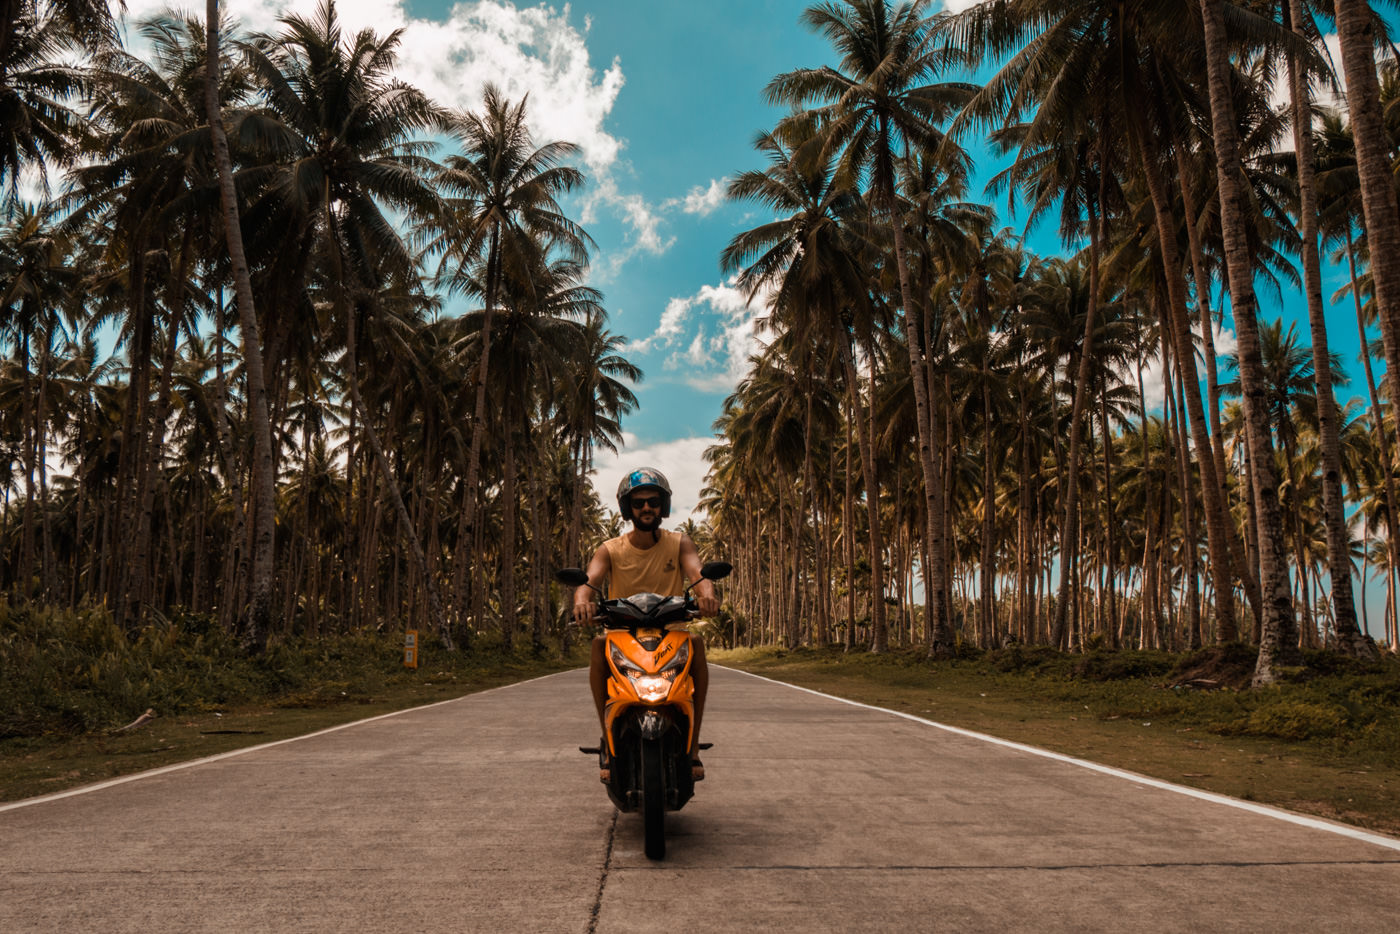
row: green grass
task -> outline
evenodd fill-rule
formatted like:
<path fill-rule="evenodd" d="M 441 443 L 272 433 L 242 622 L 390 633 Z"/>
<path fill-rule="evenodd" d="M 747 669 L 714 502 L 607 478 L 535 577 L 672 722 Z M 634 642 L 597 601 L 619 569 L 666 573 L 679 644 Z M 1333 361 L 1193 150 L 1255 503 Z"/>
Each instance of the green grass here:
<path fill-rule="evenodd" d="M 480 638 L 469 652 L 445 652 L 429 639 L 421 644 L 418 669 L 402 666 L 402 633 L 363 632 L 326 639 L 294 639 L 272 646 L 262 655 L 249 656 L 206 619 L 191 617 L 162 623 L 129 637 L 98 610 L 16 610 L 0 607 L 0 801 L 15 800 L 306 733 L 381 714 L 447 699 L 586 664 L 586 646 L 561 659 L 556 650 L 535 658 L 527 645 L 510 654 Z M 156 717 L 134 729 L 121 730 L 149 708 Z"/>
<path fill-rule="evenodd" d="M 1261 690 L 1238 689 L 1252 667 L 1252 650 L 1232 645 L 1187 657 L 1160 653 L 1100 651 L 1080 656 L 1022 647 L 931 662 L 920 651 L 842 655 L 839 650 L 740 650 L 711 652 L 715 662 L 840 696 L 1186 785 L 1400 835 L 1400 661 L 1390 656 L 1375 665 L 1362 665 L 1330 655 L 1312 655 L 1293 681 Z"/>

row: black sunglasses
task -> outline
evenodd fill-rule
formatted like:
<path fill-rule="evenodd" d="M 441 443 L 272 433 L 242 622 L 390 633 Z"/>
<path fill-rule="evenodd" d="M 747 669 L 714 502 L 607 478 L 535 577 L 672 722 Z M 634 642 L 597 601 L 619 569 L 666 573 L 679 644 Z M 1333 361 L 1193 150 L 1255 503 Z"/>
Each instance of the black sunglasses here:
<path fill-rule="evenodd" d="M 633 498 L 629 501 L 633 509 L 639 509 L 647 507 L 659 509 L 661 502 L 661 498 L 657 496 L 648 497 Z"/>

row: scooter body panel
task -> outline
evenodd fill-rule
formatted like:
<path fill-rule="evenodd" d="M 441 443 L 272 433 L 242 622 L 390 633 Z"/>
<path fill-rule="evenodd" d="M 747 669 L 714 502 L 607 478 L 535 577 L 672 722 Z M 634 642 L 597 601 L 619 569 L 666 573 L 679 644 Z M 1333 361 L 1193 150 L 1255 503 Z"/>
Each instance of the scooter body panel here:
<path fill-rule="evenodd" d="M 633 632 L 621 628 L 605 632 L 605 649 L 609 667 L 608 696 L 605 706 L 604 756 L 610 770 L 609 795 L 621 811 L 633 811 L 640 805 L 643 745 L 659 744 L 664 765 L 666 809 L 677 810 L 693 795 L 694 784 L 690 773 L 688 752 L 693 742 L 694 690 L 688 632 L 641 628 Z"/>

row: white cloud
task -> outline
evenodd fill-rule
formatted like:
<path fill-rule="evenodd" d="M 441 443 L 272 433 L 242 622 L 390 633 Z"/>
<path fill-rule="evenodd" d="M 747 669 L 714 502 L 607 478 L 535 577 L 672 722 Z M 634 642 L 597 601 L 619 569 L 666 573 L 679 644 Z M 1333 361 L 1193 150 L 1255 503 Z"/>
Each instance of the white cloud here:
<path fill-rule="evenodd" d="M 604 283 L 614 280 L 624 265 L 639 254 L 662 256 L 675 242 L 675 235 L 663 236 L 661 229 L 663 217 L 640 193 L 623 193 L 610 173 L 605 173 L 597 178 L 580 204 L 580 222 L 585 226 L 592 225 L 603 210 L 624 223 L 630 231 L 620 248 L 597 257 L 590 270 L 590 278 L 595 283 Z"/>
<path fill-rule="evenodd" d="M 715 211 L 724 203 L 728 178 L 711 179 L 708 186 L 693 186 L 684 198 L 672 199 L 665 203 L 664 207 L 671 208 L 679 206 L 683 213 L 707 216 Z"/>
<path fill-rule="evenodd" d="M 980 0 L 943 0 L 942 6 L 947 12 L 956 13 L 966 10 L 982 1 Z"/>
<path fill-rule="evenodd" d="M 756 333 L 756 320 L 767 312 L 766 296 L 758 296 L 750 303 L 731 281 L 720 285 L 704 285 L 692 296 L 670 298 L 652 335 L 629 344 L 628 352 L 639 353 L 671 350 L 661 369 L 673 379 L 702 392 L 725 392 L 733 389 L 749 370 L 749 357 L 762 351 L 764 343 Z"/>
<path fill-rule="evenodd" d="M 703 325 L 693 339 L 684 356 L 685 362 L 694 368 L 701 368 L 710 364 L 712 357 L 711 342 L 706 340 L 706 333 Z"/>
<path fill-rule="evenodd" d="M 683 326 L 692 306 L 691 300 L 679 298 L 671 298 L 663 312 L 655 332 L 647 338 L 631 342 L 627 349 L 629 353 L 644 353 L 655 347 L 670 347 L 684 331 Z"/>
<path fill-rule="evenodd" d="M 224 17 L 235 16 L 242 27 L 249 31 L 269 31 L 275 27 L 279 18 L 290 8 L 306 16 L 315 12 L 315 3 L 294 3 L 287 0 L 239 0 L 236 6 L 225 0 L 220 4 Z M 206 5 L 198 0 L 126 0 L 126 21 L 130 24 L 172 9 L 179 14 L 193 17 L 202 22 L 205 17 Z M 344 19 L 345 8 L 358 6 L 352 0 L 337 4 L 337 10 Z M 400 3 L 394 2 L 392 13 L 401 14 Z"/>
<path fill-rule="evenodd" d="M 485 83 L 495 82 L 512 101 L 529 94 L 528 120 L 538 141 L 561 139 L 577 143 L 590 170 L 601 173 L 615 162 L 623 144 L 603 127 L 625 80 L 617 59 L 600 75 L 590 64 L 585 33 L 570 23 L 570 6 L 558 10 L 546 5 L 520 8 L 505 0 L 478 0 L 454 4 L 444 20 L 416 18 L 407 13 L 405 0 L 338 0 L 335 13 L 347 38 L 368 27 L 382 36 L 402 28 L 397 75 L 445 106 L 460 110 L 478 108 Z M 276 31 L 278 19 L 291 12 L 312 19 L 322 0 L 240 0 L 235 9 L 240 23 L 248 31 Z M 128 22 L 159 12 L 168 6 L 166 0 L 127 0 Z M 180 5 L 202 21 L 204 3 Z"/>
<path fill-rule="evenodd" d="M 647 445 L 641 444 L 635 434 L 625 433 L 617 454 L 602 450 L 597 451 L 592 481 L 595 491 L 604 505 L 614 511 L 617 484 L 624 471 L 640 466 L 654 466 L 665 474 L 673 489 L 673 507 L 671 516 L 665 521 L 665 527 L 674 528 L 693 517 L 697 522 L 704 520 L 704 513 L 698 510 L 699 495 L 709 466 L 702 457 L 705 449 L 718 442 L 712 437 L 693 437 Z"/>

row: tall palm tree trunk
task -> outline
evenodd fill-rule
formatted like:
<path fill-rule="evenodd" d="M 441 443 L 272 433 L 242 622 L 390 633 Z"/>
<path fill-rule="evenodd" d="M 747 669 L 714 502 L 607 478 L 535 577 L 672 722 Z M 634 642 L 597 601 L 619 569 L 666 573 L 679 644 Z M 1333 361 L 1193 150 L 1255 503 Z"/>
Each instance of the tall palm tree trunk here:
<path fill-rule="evenodd" d="M 879 515 L 879 485 L 874 460 L 873 446 L 868 421 L 863 415 L 859 378 L 855 365 L 852 343 L 848 334 L 839 341 L 850 397 L 851 410 L 847 418 L 854 419 L 866 494 L 866 507 L 869 526 L 868 535 L 871 569 L 871 651 L 878 653 L 886 651 L 888 638 L 884 614 L 883 537 Z"/>
<path fill-rule="evenodd" d="M 1228 474 L 1224 449 L 1224 433 L 1220 424 L 1221 397 L 1213 332 L 1214 320 L 1209 299 L 1211 289 L 1199 230 L 1195 220 L 1198 214 L 1191 188 L 1184 147 L 1178 144 L 1175 148 L 1186 222 L 1186 228 L 1203 344 L 1202 355 L 1206 369 L 1208 427 L 1215 470 L 1215 478 L 1223 515 L 1221 524 L 1227 541 L 1235 577 L 1240 580 L 1256 622 L 1262 612 L 1259 580 L 1242 540 L 1229 516 L 1226 482 Z M 1217 604 L 1221 598 L 1217 582 Z M 1195 391 L 1188 386 L 1188 393 Z"/>
<path fill-rule="evenodd" d="M 925 487 L 925 527 L 938 564 L 941 537 L 935 535 L 934 522 L 938 511 L 935 501 L 938 491 L 934 446 L 935 429 L 930 410 L 930 394 L 924 376 L 929 370 L 926 352 L 933 348 L 922 348 L 923 306 L 911 292 L 903 222 L 894 187 L 894 168 L 890 161 L 890 151 L 886 148 L 878 155 L 876 176 L 881 180 L 879 194 L 889 217 L 894 239 L 894 251 L 902 304 L 906 318 L 904 342 L 910 365 L 911 382 L 914 389 L 919 456 Z M 930 650 L 935 654 L 949 654 L 954 646 L 945 643 L 948 628 L 939 623 L 946 614 L 947 595 L 937 574 L 935 581 L 925 585 L 934 587 L 934 643 Z M 884 651 L 883 607 L 881 605 L 876 626 L 876 651 Z M 886 122 L 882 121 L 881 134 L 888 134 Z M 883 602 L 877 594 L 876 604 Z"/>
<path fill-rule="evenodd" d="M 1026 393 L 1022 387 L 1018 393 L 1019 419 L 1019 453 L 1017 469 L 1017 517 L 1018 527 L 1016 560 L 1018 633 L 1021 642 L 1031 642 L 1036 638 L 1035 607 L 1032 597 L 1032 500 L 1030 467 L 1031 447 L 1029 436 L 1029 415 Z"/>
<path fill-rule="evenodd" d="M 926 606 L 925 636 L 930 657 L 949 657 L 955 652 L 956 642 L 951 623 L 949 578 L 946 572 L 949 540 L 944 531 L 947 499 L 942 459 L 935 454 L 930 465 L 933 472 L 933 496 L 928 491 L 929 477 L 921 461 L 921 470 L 925 484 L 924 506 L 928 513 L 924 529 L 926 564 L 923 570 Z M 910 336 L 921 335 L 921 351 L 924 363 L 921 369 L 910 374 L 917 383 L 921 379 L 926 381 L 928 436 L 935 444 L 942 434 L 944 397 L 935 391 L 935 379 L 931 363 L 935 339 L 932 316 L 919 302 L 916 308 L 916 328 Z"/>
<path fill-rule="evenodd" d="M 427 597 L 431 623 L 443 647 L 451 651 L 455 648 L 434 577 L 429 567 L 418 533 L 404 501 L 395 475 L 361 394 L 358 375 L 356 315 L 344 300 L 344 288 L 338 290 L 337 302 L 347 322 L 346 337 L 346 355 L 347 384 L 355 410 L 359 413 L 361 428 L 392 504 L 403 535 L 409 546 L 412 560 Z M 344 283 L 344 273 L 340 267 L 339 234 L 332 220 L 333 251 L 338 281 Z M 326 205 L 329 217 L 330 204 Z"/>
<path fill-rule="evenodd" d="M 1089 289 L 1083 337 L 1075 382 L 1075 389 L 1071 415 L 1068 460 L 1062 485 L 1064 490 L 1061 529 L 1061 554 L 1059 583 L 1050 640 L 1052 647 L 1063 650 L 1067 647 L 1069 602 L 1071 598 L 1071 582 L 1078 574 L 1079 515 L 1078 503 L 1079 465 L 1083 433 L 1083 414 L 1087 401 L 1099 287 L 1099 231 L 1096 217 L 1091 217 L 1088 224 L 1090 232 Z"/>
<path fill-rule="evenodd" d="M 479 504 L 479 471 L 482 439 L 485 432 L 487 391 L 491 346 L 492 328 L 494 323 L 499 261 L 499 229 L 493 226 L 490 237 L 487 260 L 485 306 L 483 313 L 477 373 L 475 379 L 475 393 L 471 436 L 464 487 L 467 492 L 462 520 L 462 531 L 465 536 L 474 540 Z M 480 595 L 473 590 L 473 617 L 479 616 Z M 472 625 L 479 625 L 481 620 L 472 618 Z"/>
<path fill-rule="evenodd" d="M 1153 205 L 1167 294 L 1163 327 L 1170 340 L 1185 387 L 1186 418 L 1190 420 L 1190 434 L 1194 437 L 1205 508 L 1210 569 L 1216 597 L 1217 642 L 1232 642 L 1238 638 L 1231 573 L 1233 559 L 1223 493 L 1224 479 L 1216 473 L 1217 461 L 1201 402 L 1195 362 L 1195 346 L 1192 338 L 1182 275 L 1183 269 L 1177 249 L 1177 232 L 1162 171 L 1150 154 L 1149 135 L 1144 115 L 1138 111 L 1133 121 L 1137 137 L 1140 160 Z"/>
<path fill-rule="evenodd" d="M 1392 577 L 1400 567 L 1400 536 L 1396 529 L 1397 505 L 1400 501 L 1394 479 L 1394 458 L 1390 430 L 1386 423 L 1369 351 L 1364 312 L 1358 280 L 1351 230 L 1346 231 L 1346 247 L 1349 272 L 1363 366 L 1366 377 L 1374 428 L 1379 441 L 1382 457 L 1381 469 L 1383 493 L 1390 525 L 1386 539 L 1391 559 L 1386 567 L 1388 577 Z M 1391 640 L 1392 651 L 1400 651 L 1400 646 Z M 1392 613 L 1399 608 L 1391 606 Z"/>
<path fill-rule="evenodd" d="M 499 549 L 500 572 L 500 622 L 503 648 L 508 652 L 512 650 L 517 620 L 516 562 L 517 556 L 517 471 L 515 438 L 510 426 L 516 421 L 508 416 L 501 440 L 503 451 L 503 472 L 501 488 L 502 516 L 502 530 Z"/>
<path fill-rule="evenodd" d="M 995 595 L 996 553 L 994 537 L 995 527 L 995 494 L 992 443 L 992 421 L 990 395 L 988 388 L 988 366 L 984 357 L 983 368 L 983 509 L 979 577 L 980 588 L 979 603 L 979 617 L 981 624 L 979 634 L 979 646 L 984 649 L 994 648 L 997 641 L 995 617 Z"/>
<path fill-rule="evenodd" d="M 1386 363 L 1386 374 L 1392 405 L 1400 405 L 1400 209 L 1394 193 L 1389 138 L 1383 122 L 1374 53 L 1374 14 L 1367 0 L 1336 0 L 1334 7 L 1351 120 L 1376 303 Z"/>
<path fill-rule="evenodd" d="M 847 600 L 847 620 L 844 635 L 844 650 L 849 653 L 853 647 L 856 618 L 855 585 L 856 575 L 854 541 L 855 522 L 854 513 L 854 500 L 853 427 L 853 420 L 858 418 L 858 408 L 853 398 L 845 420 L 845 483 L 843 507 L 843 555 L 846 566 Z M 851 376 L 847 373 L 848 390 L 850 394 Z"/>
<path fill-rule="evenodd" d="M 21 520 L 21 542 L 18 575 L 20 583 L 19 593 L 25 602 L 32 598 L 32 583 L 34 575 L 35 551 L 34 518 L 37 495 L 35 489 L 36 463 L 35 427 L 32 418 L 25 418 L 23 426 L 23 460 L 25 479 L 25 492 Z M 21 399 L 32 399 L 30 367 L 29 337 L 27 333 L 20 337 Z M 36 406 L 28 412 L 32 416 L 38 410 Z"/>
<path fill-rule="evenodd" d="M 254 441 L 253 500 L 253 538 L 250 601 L 241 629 L 244 642 L 259 649 L 265 643 L 271 622 L 274 583 L 275 477 L 271 429 L 260 336 L 254 305 L 252 285 L 243 244 L 230 155 L 222 120 L 218 91 L 219 51 L 219 0 L 206 0 L 206 103 L 219 182 L 225 234 L 239 310 L 249 414 Z"/>
<path fill-rule="evenodd" d="M 1319 438 L 1322 449 L 1323 518 L 1326 532 L 1327 558 L 1338 645 L 1343 652 L 1357 658 L 1375 657 L 1375 647 L 1358 628 L 1352 585 L 1352 565 L 1342 489 L 1338 410 L 1332 384 L 1318 244 L 1318 220 L 1310 102 L 1307 80 L 1293 55 L 1288 62 L 1292 96 L 1293 126 L 1300 198 L 1300 230 L 1316 392 Z M 1302 37 L 1303 0 L 1289 0 L 1288 10 L 1294 33 Z"/>
<path fill-rule="evenodd" d="M 1115 519 L 1113 500 L 1112 463 L 1113 438 L 1110 425 L 1107 403 L 1107 388 L 1105 384 L 1100 391 L 1101 421 L 1104 444 L 1103 462 L 1104 470 L 1105 545 L 1106 581 L 1106 624 L 1105 628 L 1110 648 L 1119 648 L 1119 610 L 1117 596 L 1117 582 L 1116 547 L 1114 531 Z"/>
<path fill-rule="evenodd" d="M 1278 483 L 1268 422 L 1253 278 L 1254 270 L 1245 229 L 1244 185 L 1237 126 L 1229 86 L 1229 63 L 1220 0 L 1201 0 L 1204 28 L 1210 103 L 1221 207 L 1221 223 L 1230 288 L 1232 315 L 1238 338 L 1239 376 L 1249 434 L 1259 527 L 1261 593 L 1263 598 L 1262 631 L 1254 684 L 1265 684 L 1277 681 L 1276 667 L 1298 663 L 1297 626 L 1289 585 L 1286 558 L 1283 552 L 1282 518 L 1278 498 Z"/>
<path fill-rule="evenodd" d="M 1178 352 L 1175 361 L 1175 368 L 1168 367 L 1164 374 L 1167 394 L 1173 406 L 1172 424 L 1175 429 L 1175 442 L 1173 446 L 1177 452 L 1177 468 L 1180 484 L 1182 503 L 1182 570 L 1187 592 L 1188 614 L 1187 647 L 1193 651 L 1202 647 L 1203 638 L 1199 599 L 1198 536 L 1196 521 L 1195 485 L 1190 469 L 1189 454 L 1189 428 L 1181 414 L 1186 393 L 1184 365 Z M 1218 606 L 1230 599 L 1230 594 L 1219 594 Z M 1197 451 L 1209 460 L 1209 455 L 1198 444 Z M 1166 335 L 1164 331 L 1164 362 L 1167 358 Z M 1170 379 L 1174 370 L 1175 380 Z"/>

